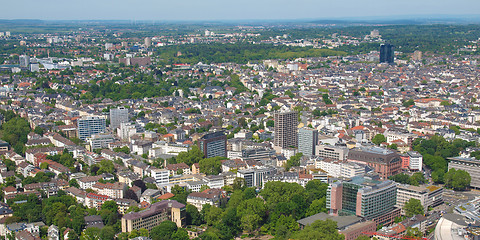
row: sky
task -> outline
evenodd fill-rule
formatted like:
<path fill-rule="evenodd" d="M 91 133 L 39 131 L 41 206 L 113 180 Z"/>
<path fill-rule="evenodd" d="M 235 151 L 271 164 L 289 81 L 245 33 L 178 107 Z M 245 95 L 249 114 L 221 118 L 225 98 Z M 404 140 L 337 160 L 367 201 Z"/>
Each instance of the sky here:
<path fill-rule="evenodd" d="M 81 0 L 1 0 L 2 12 L 0 19 L 30 19 L 53 20 L 162 20 L 166 21 L 227 20 L 241 20 L 326 19 L 337 19 L 355 17 L 384 17 L 407 16 L 458 15 L 480 15 L 480 0 L 241 0 L 237 1 L 225 0 Z"/>

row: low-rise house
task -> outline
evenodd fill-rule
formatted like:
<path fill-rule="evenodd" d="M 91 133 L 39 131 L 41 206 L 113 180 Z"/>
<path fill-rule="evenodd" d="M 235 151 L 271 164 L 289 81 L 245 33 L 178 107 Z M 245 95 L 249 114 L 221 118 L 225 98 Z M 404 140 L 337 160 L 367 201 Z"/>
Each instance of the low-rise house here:
<path fill-rule="evenodd" d="M 166 169 L 170 171 L 170 175 L 185 174 L 191 174 L 191 171 L 189 166 L 185 163 L 178 163 L 176 164 L 168 164 L 166 167 Z"/>
<path fill-rule="evenodd" d="M 86 197 L 87 193 L 86 192 L 75 187 L 70 187 L 65 190 L 65 191 L 67 194 L 75 198 L 79 204 L 85 204 Z"/>
<path fill-rule="evenodd" d="M 77 179 L 78 184 L 79 182 L 80 189 L 91 189 L 93 185 L 97 183 L 102 177 L 103 176 L 99 175 L 97 176 L 89 176 L 83 177 L 79 179 Z"/>
<path fill-rule="evenodd" d="M 100 209 L 101 205 L 106 201 L 110 200 L 112 199 L 108 196 L 99 194 L 91 193 L 87 193 L 86 198 L 85 204 L 87 207 L 92 208 Z"/>
<path fill-rule="evenodd" d="M 147 202 L 151 204 L 152 203 L 152 199 L 154 199 L 161 195 L 163 193 L 159 190 L 153 189 L 146 189 L 142 194 L 140 198 L 140 202 Z"/>
<path fill-rule="evenodd" d="M 199 210 L 201 210 L 205 204 L 209 204 L 213 206 L 219 207 L 221 203 L 225 200 L 226 196 L 226 192 L 220 189 L 207 189 L 202 192 L 195 192 L 188 195 L 187 199 L 187 203 L 188 203 L 194 206 Z"/>
<path fill-rule="evenodd" d="M 97 182 L 92 186 L 92 190 L 93 190 L 102 195 L 104 195 L 108 196 L 113 199 L 119 198 L 123 198 L 127 187 L 128 186 L 124 183 L 119 182 L 111 183 L 103 183 Z"/>

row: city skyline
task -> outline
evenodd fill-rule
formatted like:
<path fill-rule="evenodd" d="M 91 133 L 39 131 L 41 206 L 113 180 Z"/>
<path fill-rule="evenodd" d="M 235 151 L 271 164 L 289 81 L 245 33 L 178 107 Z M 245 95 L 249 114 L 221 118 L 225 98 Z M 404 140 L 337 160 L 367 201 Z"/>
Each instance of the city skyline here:
<path fill-rule="evenodd" d="M 331 19 L 354 18 L 393 18 L 401 16 L 408 16 L 412 17 L 425 16 L 433 17 L 445 15 L 479 15 L 480 2 L 471 0 L 447 1 L 435 1 L 431 0 L 419 1 L 410 0 L 394 2 L 389 2 L 377 0 L 359 1 L 344 1 L 340 2 L 304 0 L 292 2 L 283 0 L 277 1 L 254 1 L 250 0 L 228 4 L 215 0 L 200 1 L 160 2 L 148 0 L 139 2 L 136 7 L 124 0 L 114 2 L 110 1 L 96 1 L 88 0 L 80 2 L 55 2 L 51 1 L 41 2 L 29 0 L 23 1 L 11 1 L 3 3 L 4 9 L 10 9 L 3 14 L 2 19 L 30 19 L 53 20 L 146 20 L 169 21 L 207 21 L 230 20 L 283 20 L 306 19 Z"/>

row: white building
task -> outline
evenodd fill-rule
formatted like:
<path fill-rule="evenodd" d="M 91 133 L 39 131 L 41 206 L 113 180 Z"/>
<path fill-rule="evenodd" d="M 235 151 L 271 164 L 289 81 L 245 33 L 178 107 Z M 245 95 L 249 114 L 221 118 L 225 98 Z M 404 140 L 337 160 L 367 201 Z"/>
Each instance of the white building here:
<path fill-rule="evenodd" d="M 409 157 L 409 169 L 412 170 L 418 171 L 422 171 L 423 162 L 423 158 L 421 154 L 417 152 L 413 151 L 409 151 L 411 152 L 407 152 L 407 154 Z"/>
<path fill-rule="evenodd" d="M 93 134 L 91 137 L 87 138 L 87 142 L 90 146 L 93 151 L 93 149 L 104 148 L 108 148 L 108 144 L 114 142 L 114 138 L 109 134 L 106 134 L 102 133 L 100 134 Z"/>

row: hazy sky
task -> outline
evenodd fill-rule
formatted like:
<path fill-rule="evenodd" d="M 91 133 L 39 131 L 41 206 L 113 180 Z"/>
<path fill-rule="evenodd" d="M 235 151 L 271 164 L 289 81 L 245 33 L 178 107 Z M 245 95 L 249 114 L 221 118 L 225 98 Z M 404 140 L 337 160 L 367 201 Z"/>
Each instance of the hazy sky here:
<path fill-rule="evenodd" d="M 57 20 L 153 20 L 202 20 L 275 19 L 326 19 L 350 17 L 366 17 L 412 15 L 449 15 L 480 14 L 480 0 L 244 0 L 238 1 L 220 0 L 91 0 L 1 0 L 2 9 L 0 19 L 34 19 Z"/>

